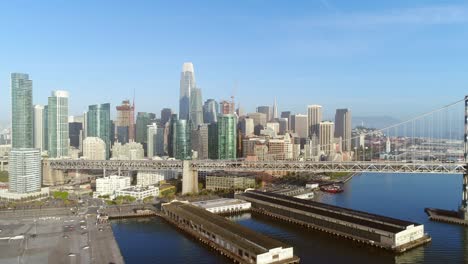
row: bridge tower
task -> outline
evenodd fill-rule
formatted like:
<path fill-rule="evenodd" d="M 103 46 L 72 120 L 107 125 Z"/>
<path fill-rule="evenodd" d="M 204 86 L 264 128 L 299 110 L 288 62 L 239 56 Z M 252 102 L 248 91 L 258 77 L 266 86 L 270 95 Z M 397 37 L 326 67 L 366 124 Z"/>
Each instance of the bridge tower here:
<path fill-rule="evenodd" d="M 468 185 L 468 170 L 467 172 L 468 166 L 468 95 L 466 95 L 464 101 L 465 105 L 464 122 L 464 155 L 465 171 L 463 175 L 463 180 L 462 199 L 462 203 L 460 209 L 460 215 L 462 219 L 467 220 L 468 220 L 468 189 L 467 191 Z"/>
<path fill-rule="evenodd" d="M 182 194 L 194 193 L 198 193 L 198 173 L 197 169 L 193 168 L 190 160 L 183 160 L 182 182 Z"/>

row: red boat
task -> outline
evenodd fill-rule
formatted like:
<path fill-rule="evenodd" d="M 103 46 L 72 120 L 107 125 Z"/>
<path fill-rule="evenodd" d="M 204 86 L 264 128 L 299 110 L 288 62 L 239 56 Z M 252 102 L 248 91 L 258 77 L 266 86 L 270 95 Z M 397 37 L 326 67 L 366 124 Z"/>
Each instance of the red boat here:
<path fill-rule="evenodd" d="M 333 184 L 334 185 L 329 185 L 320 187 L 320 190 L 325 192 L 332 193 L 340 193 L 344 191 L 339 185 Z"/>

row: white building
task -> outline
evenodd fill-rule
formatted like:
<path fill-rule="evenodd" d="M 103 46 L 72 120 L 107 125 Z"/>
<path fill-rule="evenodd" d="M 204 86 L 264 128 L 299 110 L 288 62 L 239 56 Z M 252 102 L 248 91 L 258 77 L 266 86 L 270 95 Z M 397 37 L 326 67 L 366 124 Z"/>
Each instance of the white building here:
<path fill-rule="evenodd" d="M 99 196 L 105 195 L 114 196 L 116 191 L 130 187 L 131 182 L 131 178 L 129 177 L 113 175 L 108 177 L 98 178 L 96 180 L 96 190 L 93 197 L 97 198 Z"/>
<path fill-rule="evenodd" d="M 116 196 L 130 196 L 135 198 L 138 200 L 142 200 L 146 198 L 151 196 L 155 197 L 159 196 L 159 188 L 154 186 L 141 187 L 137 186 L 132 186 L 127 188 L 118 190 L 115 193 Z"/>
<path fill-rule="evenodd" d="M 269 128 L 270 128 L 275 131 L 276 134 L 279 134 L 280 128 L 280 124 L 277 122 L 267 122 L 266 127 Z"/>
<path fill-rule="evenodd" d="M 203 208 L 208 211 L 212 213 L 223 213 L 234 212 L 245 211 L 250 210 L 251 206 L 251 204 L 252 203 L 237 199 L 223 198 L 219 198 L 221 199 L 210 200 L 204 201 L 192 202 L 193 205 Z"/>
<path fill-rule="evenodd" d="M 89 160 L 105 160 L 106 158 L 106 144 L 101 138 L 97 137 L 87 137 L 83 142 L 83 158 Z"/>
<path fill-rule="evenodd" d="M 147 126 L 147 157 L 151 159 L 154 156 L 156 156 L 156 151 L 157 135 L 158 129 L 156 123 L 154 123 L 152 124 Z"/>
<path fill-rule="evenodd" d="M 160 171 L 157 172 L 138 172 L 137 175 L 137 185 L 140 186 L 147 186 L 152 185 L 159 184 L 159 182 L 165 180 L 166 176 L 164 171 L 158 172 Z"/>
<path fill-rule="evenodd" d="M 120 142 L 116 142 L 112 148 L 112 159 L 115 160 L 135 160 L 144 159 L 144 150 L 142 144 L 134 142 L 130 142 L 126 144 L 122 145 Z"/>
<path fill-rule="evenodd" d="M 39 149 L 25 148 L 21 148 L 17 149 L 12 149 L 9 155 L 9 191 L 15 193 L 25 193 L 40 192 L 41 188 L 42 180 L 41 154 Z"/>
<path fill-rule="evenodd" d="M 33 135 L 34 148 L 39 148 L 42 152 L 44 145 L 43 147 L 44 141 L 44 118 L 43 120 L 44 114 L 44 106 L 40 105 L 34 105 L 33 110 L 34 111 L 33 116 Z"/>

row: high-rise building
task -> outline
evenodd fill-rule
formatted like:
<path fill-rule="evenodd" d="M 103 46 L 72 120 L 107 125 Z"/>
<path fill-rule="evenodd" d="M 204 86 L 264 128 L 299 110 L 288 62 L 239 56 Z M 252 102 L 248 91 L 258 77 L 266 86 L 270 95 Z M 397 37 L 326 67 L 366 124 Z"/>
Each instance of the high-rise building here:
<path fill-rule="evenodd" d="M 44 106 L 40 105 L 34 105 L 33 126 L 34 144 L 34 148 L 40 149 L 42 152 L 44 149 Z"/>
<path fill-rule="evenodd" d="M 135 132 L 134 109 L 134 105 L 131 105 L 129 100 L 124 100 L 121 105 L 116 107 L 117 113 L 117 118 L 115 126 L 116 128 L 117 134 L 117 138 L 121 139 L 125 139 L 125 137 L 118 134 L 120 130 L 123 134 L 126 130 L 128 135 L 126 138 L 127 138 L 127 142 L 133 140 L 135 140 Z M 121 127 L 123 128 L 119 130 L 120 126 Z M 122 141 L 118 141 L 121 142 L 122 144 Z M 123 129 L 126 128 L 128 129 Z"/>
<path fill-rule="evenodd" d="M 280 135 L 284 135 L 289 129 L 288 128 L 288 118 L 280 118 L 278 119 L 279 127 L 279 133 Z"/>
<path fill-rule="evenodd" d="M 42 151 L 48 151 L 49 147 L 49 140 L 48 135 L 49 131 L 48 126 L 49 126 L 48 119 L 48 105 L 46 105 L 44 106 L 43 117 L 43 147 Z"/>
<path fill-rule="evenodd" d="M 204 103 L 203 108 L 203 113 L 204 123 L 206 123 L 208 124 L 217 122 L 217 116 L 219 112 L 219 106 L 217 102 L 213 99 L 209 99 Z"/>
<path fill-rule="evenodd" d="M 192 150 L 196 151 L 198 156 L 198 159 L 205 160 L 203 159 L 208 159 L 208 129 L 208 125 L 206 124 L 202 124 L 198 126 L 198 128 L 191 131 L 191 136 Z"/>
<path fill-rule="evenodd" d="M 310 135 L 308 133 L 309 131 L 308 121 L 308 117 L 307 115 L 297 114 L 295 115 L 291 115 L 291 127 L 294 132 L 301 138 L 306 138 Z"/>
<path fill-rule="evenodd" d="M 183 68 L 181 74 L 180 85 L 180 89 L 179 112 L 179 120 L 190 120 L 190 103 L 191 89 L 196 87 L 195 77 L 193 64 L 191 62 L 187 62 L 183 64 Z"/>
<path fill-rule="evenodd" d="M 233 101 L 222 100 L 219 104 L 220 109 L 219 112 L 221 114 L 234 114 L 235 110 L 235 106 Z"/>
<path fill-rule="evenodd" d="M 106 160 L 107 156 L 106 149 L 106 144 L 101 138 L 97 137 L 92 137 L 90 136 L 83 140 L 83 159 L 92 160 Z"/>
<path fill-rule="evenodd" d="M 88 107 L 88 111 L 85 118 L 87 125 L 87 136 L 92 137 L 98 137 L 103 140 L 106 146 L 106 159 L 108 159 L 110 155 L 111 141 L 111 131 L 112 127 L 110 117 L 110 103 L 103 103 L 105 104 L 91 105 Z"/>
<path fill-rule="evenodd" d="M 168 124 L 167 135 L 167 152 L 169 157 L 174 157 L 175 153 L 174 142 L 174 133 L 175 123 L 177 122 L 178 118 L 177 114 L 172 114 L 171 118 Z"/>
<path fill-rule="evenodd" d="M 291 111 L 283 111 L 282 113 L 281 111 L 281 116 L 279 117 L 283 118 L 287 118 L 288 122 L 288 126 L 287 130 L 291 131 L 294 129 L 291 126 Z"/>
<path fill-rule="evenodd" d="M 209 155 L 211 159 L 235 159 L 237 154 L 237 150 L 236 146 L 237 140 L 237 119 L 235 115 L 221 115 L 221 113 L 218 117 L 218 122 L 215 124 L 211 124 L 209 128 Z"/>
<path fill-rule="evenodd" d="M 334 123 L 330 121 L 324 121 L 319 123 L 319 141 L 321 149 L 325 154 L 329 155 L 333 151 L 334 147 Z"/>
<path fill-rule="evenodd" d="M 190 118 L 192 126 L 193 130 L 194 129 L 198 128 L 199 125 L 203 124 L 203 108 L 202 93 L 200 88 L 193 87 L 191 88 L 190 105 Z"/>
<path fill-rule="evenodd" d="M 320 122 L 322 122 L 322 106 L 318 105 L 309 105 L 308 108 L 308 120 L 309 132 L 309 136 L 315 135 L 320 136 L 319 134 L 320 128 Z"/>
<path fill-rule="evenodd" d="M 41 154 L 39 149 L 27 148 L 15 148 L 10 151 L 9 158 L 9 191 L 16 193 L 27 193 L 40 191 L 42 182 L 41 175 Z"/>
<path fill-rule="evenodd" d="M 167 155 L 167 126 L 163 126 L 165 127 L 158 127 L 157 130 L 155 142 L 155 148 L 154 150 L 156 155 L 159 156 L 163 156 Z"/>
<path fill-rule="evenodd" d="M 248 117 L 253 119 L 254 121 L 254 131 L 255 135 L 260 135 L 260 131 L 264 128 L 266 127 L 267 119 L 267 115 L 263 113 L 258 113 L 248 113 L 247 116 Z"/>
<path fill-rule="evenodd" d="M 68 111 L 68 103 L 69 95 L 67 91 L 56 90 L 58 91 L 52 91 L 52 95 L 48 99 L 48 129 L 49 157 L 54 158 L 68 157 L 69 143 Z"/>
<path fill-rule="evenodd" d="M 164 126 L 170 119 L 172 114 L 172 110 L 169 108 L 164 108 L 161 110 L 160 121 L 161 125 Z"/>
<path fill-rule="evenodd" d="M 276 96 L 274 101 L 272 113 L 272 119 L 270 120 L 276 120 L 278 117 L 278 112 L 277 105 Z"/>
<path fill-rule="evenodd" d="M 191 142 L 190 138 L 191 136 L 191 132 L 190 125 L 188 120 L 177 120 L 173 125 L 173 143 L 174 157 L 179 160 L 187 160 L 191 159 Z"/>
<path fill-rule="evenodd" d="M 82 144 L 81 139 L 82 131 L 83 127 L 83 123 L 81 122 L 70 122 L 68 123 L 69 133 L 69 138 L 70 146 L 76 148 L 76 149 L 80 149 L 82 147 L 81 144 Z"/>
<path fill-rule="evenodd" d="M 34 148 L 33 139 L 33 127 L 32 82 L 29 78 L 29 74 L 16 73 L 11 73 L 11 78 L 12 111 L 12 148 Z"/>
<path fill-rule="evenodd" d="M 147 141 L 148 137 L 147 132 L 147 126 L 154 122 L 155 122 L 156 116 L 154 113 L 140 112 L 137 113 L 136 126 L 136 139 L 135 141 L 142 144 L 146 154 L 147 152 Z"/>
<path fill-rule="evenodd" d="M 271 120 L 271 111 L 270 106 L 258 106 L 257 109 L 257 113 L 261 113 L 265 114 L 266 118 L 266 120 L 267 122 Z"/>
<path fill-rule="evenodd" d="M 151 159 L 152 157 L 156 156 L 156 151 L 157 133 L 158 131 L 156 123 L 154 123 L 152 124 L 147 126 L 147 157 Z"/>
<path fill-rule="evenodd" d="M 338 109 L 336 110 L 335 119 L 335 133 L 334 137 L 336 138 L 340 138 L 341 136 L 342 142 L 342 147 L 344 151 L 351 151 L 351 133 L 352 129 L 351 124 L 351 111 L 348 109 Z"/>
<path fill-rule="evenodd" d="M 254 134 L 254 129 L 255 127 L 254 123 L 254 119 L 249 117 L 246 117 L 241 120 L 240 125 L 242 135 L 245 137 L 253 136 Z"/>

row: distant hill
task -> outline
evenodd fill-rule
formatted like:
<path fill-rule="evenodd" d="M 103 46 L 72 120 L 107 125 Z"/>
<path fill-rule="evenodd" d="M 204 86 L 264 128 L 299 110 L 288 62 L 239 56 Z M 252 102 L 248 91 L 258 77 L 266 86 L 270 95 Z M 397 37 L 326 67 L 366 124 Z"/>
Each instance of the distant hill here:
<path fill-rule="evenodd" d="M 381 129 L 398 123 L 402 121 L 398 119 L 393 117 L 387 116 L 353 116 L 352 119 L 352 124 L 353 128 L 357 126 L 363 125 L 364 127 Z"/>

